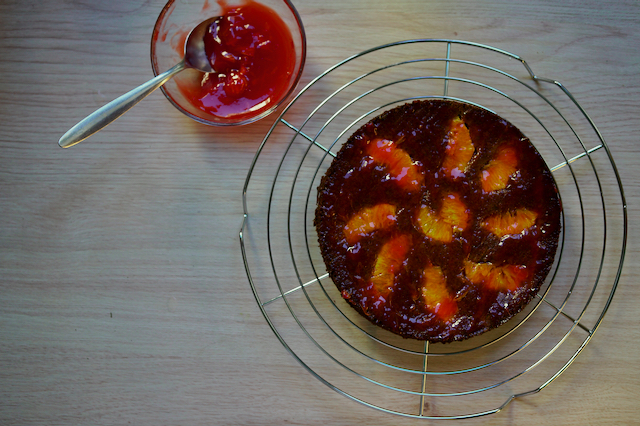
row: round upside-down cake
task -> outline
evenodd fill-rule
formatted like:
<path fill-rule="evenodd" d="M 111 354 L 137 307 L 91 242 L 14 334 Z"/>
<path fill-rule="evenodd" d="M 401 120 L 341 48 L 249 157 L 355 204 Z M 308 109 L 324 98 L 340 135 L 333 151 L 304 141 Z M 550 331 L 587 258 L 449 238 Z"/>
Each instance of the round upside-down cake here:
<path fill-rule="evenodd" d="M 522 310 L 538 292 L 553 264 L 560 232 L 561 206 L 556 186 L 550 171 L 533 145 L 517 128 L 495 114 L 476 106 L 449 100 L 425 100 L 406 104 L 385 112 L 358 129 L 341 148 L 321 181 L 315 218 L 321 252 L 330 276 L 348 303 L 370 321 L 401 336 L 434 342 L 447 342 L 463 340 L 499 326 Z"/>

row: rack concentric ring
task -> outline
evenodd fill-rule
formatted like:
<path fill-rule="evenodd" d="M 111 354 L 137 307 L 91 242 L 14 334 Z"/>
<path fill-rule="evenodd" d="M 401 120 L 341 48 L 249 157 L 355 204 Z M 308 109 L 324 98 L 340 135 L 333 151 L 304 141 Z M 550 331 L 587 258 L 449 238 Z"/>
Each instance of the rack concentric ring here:
<path fill-rule="evenodd" d="M 516 398 L 539 392 L 563 373 L 592 339 L 610 305 L 620 278 L 625 255 L 627 234 L 627 208 L 620 177 L 608 147 L 592 119 L 565 86 L 558 81 L 537 76 L 521 57 L 494 47 L 458 40 L 422 39 L 386 44 L 347 58 L 314 78 L 285 108 L 266 135 L 250 167 L 243 192 L 244 218 L 240 233 L 240 243 L 249 282 L 261 312 L 278 339 L 311 375 L 344 396 L 384 412 L 425 419 L 459 419 L 498 413 Z M 498 329 L 463 342 L 448 344 L 430 344 L 401 338 L 371 325 L 346 304 L 329 278 L 319 252 L 313 221 L 317 184 L 340 146 L 356 128 L 385 110 L 415 99 L 456 99 L 490 110 L 510 121 L 528 136 L 553 171 L 563 203 L 563 232 L 555 264 L 537 298 L 522 313 Z"/>

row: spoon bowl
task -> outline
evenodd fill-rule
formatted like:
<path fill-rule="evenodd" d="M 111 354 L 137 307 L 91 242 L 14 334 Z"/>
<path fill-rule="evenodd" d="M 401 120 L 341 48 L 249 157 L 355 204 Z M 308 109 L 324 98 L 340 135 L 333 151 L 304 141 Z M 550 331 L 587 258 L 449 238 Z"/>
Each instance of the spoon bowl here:
<path fill-rule="evenodd" d="M 143 99 L 168 81 L 177 74 L 187 68 L 193 68 L 205 72 L 214 72 L 205 50 L 204 37 L 208 29 L 219 17 L 213 17 L 202 22 L 192 29 L 185 41 L 184 56 L 180 62 L 168 70 L 158 75 L 154 78 L 112 101 L 85 118 L 64 134 L 59 141 L 59 147 L 66 148 L 73 146 L 99 131 L 115 120 Z"/>
<path fill-rule="evenodd" d="M 217 21 L 221 17 L 213 17 L 202 22 L 193 29 L 187 37 L 185 44 L 185 52 L 184 57 L 185 67 L 192 68 L 205 72 L 214 72 L 205 49 L 205 45 L 204 38 L 206 33 L 213 23 Z"/>

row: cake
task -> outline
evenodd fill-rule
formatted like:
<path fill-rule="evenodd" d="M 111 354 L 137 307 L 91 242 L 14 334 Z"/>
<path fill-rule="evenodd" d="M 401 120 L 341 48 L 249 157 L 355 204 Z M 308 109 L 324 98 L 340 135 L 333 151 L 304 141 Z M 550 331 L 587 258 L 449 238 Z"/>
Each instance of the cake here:
<path fill-rule="evenodd" d="M 553 177 L 538 151 L 516 127 L 492 112 L 476 106 L 451 100 L 424 100 L 405 104 L 385 112 L 362 126 L 344 143 L 320 182 L 314 221 L 321 253 L 329 275 L 346 301 L 359 313 L 376 325 L 404 337 L 442 343 L 463 340 L 500 326 L 522 310 L 538 293 L 553 264 L 560 234 L 561 203 Z"/>

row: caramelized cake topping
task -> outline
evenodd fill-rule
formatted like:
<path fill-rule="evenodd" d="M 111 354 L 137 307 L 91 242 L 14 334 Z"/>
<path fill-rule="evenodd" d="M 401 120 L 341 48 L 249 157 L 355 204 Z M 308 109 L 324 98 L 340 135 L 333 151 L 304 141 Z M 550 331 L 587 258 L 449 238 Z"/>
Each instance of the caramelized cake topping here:
<path fill-rule="evenodd" d="M 357 130 L 341 148 L 320 184 L 315 219 L 321 252 L 331 278 L 351 306 L 373 323 L 402 336 L 435 342 L 462 340 L 499 326 L 524 308 L 540 289 L 553 263 L 560 233 L 560 201 L 551 173 L 534 147 L 514 126 L 492 113 L 474 106 L 452 101 L 433 100 L 410 103 L 387 111 Z"/>

